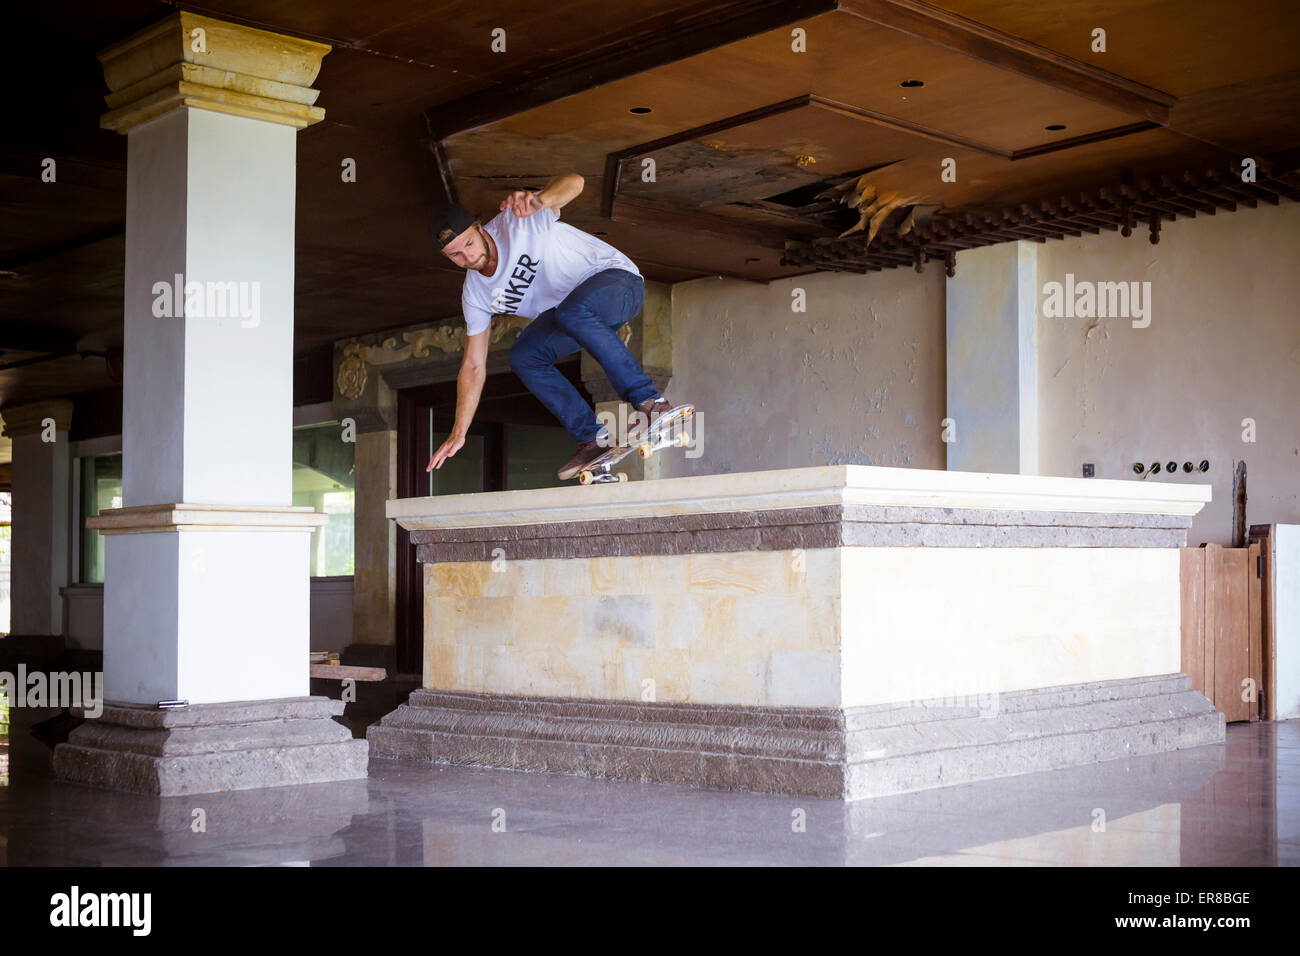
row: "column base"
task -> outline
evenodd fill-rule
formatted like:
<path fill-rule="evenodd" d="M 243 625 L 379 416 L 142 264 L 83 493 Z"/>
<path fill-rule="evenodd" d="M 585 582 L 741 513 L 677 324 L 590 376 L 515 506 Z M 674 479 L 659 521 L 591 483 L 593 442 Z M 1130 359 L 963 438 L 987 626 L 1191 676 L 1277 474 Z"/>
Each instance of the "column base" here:
<path fill-rule="evenodd" d="M 368 742 L 353 738 L 348 729 L 331 718 L 343 712 L 344 703 L 317 696 L 271 700 L 203 704 L 172 710 L 130 704 L 105 704 L 100 718 L 88 718 L 54 752 L 53 769 L 57 779 L 101 788 L 164 796 L 271 787 L 362 778 L 367 775 Z"/>
<path fill-rule="evenodd" d="M 625 780 L 854 800 L 1219 743 L 1225 739 L 1224 719 L 1182 674 L 1006 692 L 967 706 L 948 701 L 923 701 L 844 709 L 723 706 L 548 698 L 417 690 L 405 704 L 368 730 L 374 756 L 529 771 L 557 772 Z"/>

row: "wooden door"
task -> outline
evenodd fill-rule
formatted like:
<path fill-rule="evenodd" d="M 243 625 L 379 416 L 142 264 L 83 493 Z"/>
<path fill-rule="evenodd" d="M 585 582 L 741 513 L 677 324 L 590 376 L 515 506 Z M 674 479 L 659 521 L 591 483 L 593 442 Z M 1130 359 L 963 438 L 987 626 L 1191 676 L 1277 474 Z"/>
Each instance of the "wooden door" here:
<path fill-rule="evenodd" d="M 1259 696 L 1264 686 L 1261 679 L 1262 643 L 1260 547 L 1257 542 L 1246 548 L 1226 548 L 1213 544 L 1181 549 L 1182 669 L 1191 678 L 1194 688 L 1204 694 L 1229 721 L 1259 720 Z"/>

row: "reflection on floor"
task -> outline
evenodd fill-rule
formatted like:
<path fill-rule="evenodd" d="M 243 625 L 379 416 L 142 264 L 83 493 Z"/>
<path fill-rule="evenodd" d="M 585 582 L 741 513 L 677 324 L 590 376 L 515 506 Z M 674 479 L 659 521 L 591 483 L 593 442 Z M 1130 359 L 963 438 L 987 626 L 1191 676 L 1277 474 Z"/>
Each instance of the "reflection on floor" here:
<path fill-rule="evenodd" d="M 372 760 L 369 780 L 161 799 L 98 791 L 53 782 L 49 775 L 49 750 L 25 730 L 51 712 L 13 713 L 10 785 L 0 789 L 0 849 L 10 865 L 80 864 L 85 865 L 807 864 L 812 865 L 1300 865 L 1300 722 L 1228 725 L 1227 744 L 848 804 L 801 799 Z"/>

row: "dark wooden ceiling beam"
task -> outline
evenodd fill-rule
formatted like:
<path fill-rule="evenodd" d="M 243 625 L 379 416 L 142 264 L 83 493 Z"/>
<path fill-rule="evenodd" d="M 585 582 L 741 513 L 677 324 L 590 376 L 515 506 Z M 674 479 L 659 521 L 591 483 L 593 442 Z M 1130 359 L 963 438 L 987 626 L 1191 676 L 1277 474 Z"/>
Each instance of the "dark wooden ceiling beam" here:
<path fill-rule="evenodd" d="M 784 227 L 739 221 L 705 212 L 672 206 L 642 199 L 620 196 L 615 203 L 612 217 L 614 221 L 679 230 L 685 234 L 701 233 L 732 242 L 785 251 L 788 233 Z"/>
<path fill-rule="evenodd" d="M 840 102 L 811 93 L 808 97 L 809 105 L 879 126 L 981 153 L 1006 159 L 1015 159 L 1015 153 L 991 145 L 897 118 L 886 114 Z"/>
<path fill-rule="evenodd" d="M 1163 126 L 1168 126 L 1170 108 L 1177 100 L 1172 95 L 1079 61 L 1047 48 L 917 0 L 840 0 L 839 9 L 860 18 L 975 58 L 992 66 L 1007 70 Z"/>
<path fill-rule="evenodd" d="M 1094 131 L 1036 146 L 1013 150 L 1007 157 L 1013 161 L 1026 159 L 1118 138 L 1160 128 L 1159 124 L 1148 120 L 1143 120 L 1131 124 Z"/>
<path fill-rule="evenodd" d="M 431 140 L 435 141 L 619 80 L 835 10 L 837 0 L 745 0 L 708 9 L 676 20 L 671 27 L 632 36 L 624 36 L 577 56 L 550 65 L 545 69 L 498 86 L 424 111 Z"/>

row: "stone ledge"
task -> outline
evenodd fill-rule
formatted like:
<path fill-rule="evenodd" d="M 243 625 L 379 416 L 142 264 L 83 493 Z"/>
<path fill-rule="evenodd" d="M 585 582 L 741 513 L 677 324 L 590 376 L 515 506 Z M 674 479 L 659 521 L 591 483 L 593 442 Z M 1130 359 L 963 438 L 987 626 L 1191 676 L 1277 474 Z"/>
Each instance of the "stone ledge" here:
<path fill-rule="evenodd" d="M 157 533 L 183 531 L 222 531 L 309 532 L 328 523 L 330 516 L 316 512 L 311 506 L 254 506 L 171 503 L 102 510 L 99 515 L 86 519 L 86 527 L 106 535 L 136 533 Z"/>
<path fill-rule="evenodd" d="M 522 770 L 851 800 L 1223 742 L 1224 720 L 1183 674 L 1009 692 L 998 695 L 999 713 L 990 717 L 934 701 L 849 709 L 716 707 L 421 691 L 367 732 L 375 756 Z M 865 718 L 870 727 L 847 731 Z"/>
<path fill-rule="evenodd" d="M 332 717 L 342 711 L 343 703 L 325 698 L 292 698 L 280 700 L 207 704 L 171 710 L 125 705 L 106 705 L 100 718 L 86 721 L 55 749 L 53 767 L 57 779 L 97 787 L 166 796 L 354 779 L 367 776 L 368 748 L 366 741 L 353 739 L 349 731 Z"/>
<path fill-rule="evenodd" d="M 1210 499 L 1211 486 L 1167 483 L 1156 485 L 1128 480 L 987 474 L 870 466 L 840 465 L 605 484 L 586 488 L 576 486 L 393 500 L 386 504 L 386 514 L 408 531 L 531 525 L 704 514 L 749 513 L 830 506 L 1045 513 L 1081 515 L 1134 515 L 1195 516 Z"/>
<path fill-rule="evenodd" d="M 1179 515 L 1103 514 L 839 505 L 751 512 L 721 512 L 522 525 L 415 530 L 409 533 L 421 563 L 493 560 L 497 548 L 509 559 L 542 559 L 847 547 L 1105 547 L 1110 548 L 1183 547 L 1192 518 Z"/>
<path fill-rule="evenodd" d="M 195 704 L 183 707 L 161 709 L 151 705 L 106 701 L 100 718 L 103 722 L 122 726 L 142 728 L 169 728 L 215 726 L 287 719 L 332 717 L 343 714 L 344 702 L 322 697 L 297 697 L 262 700 Z"/>

